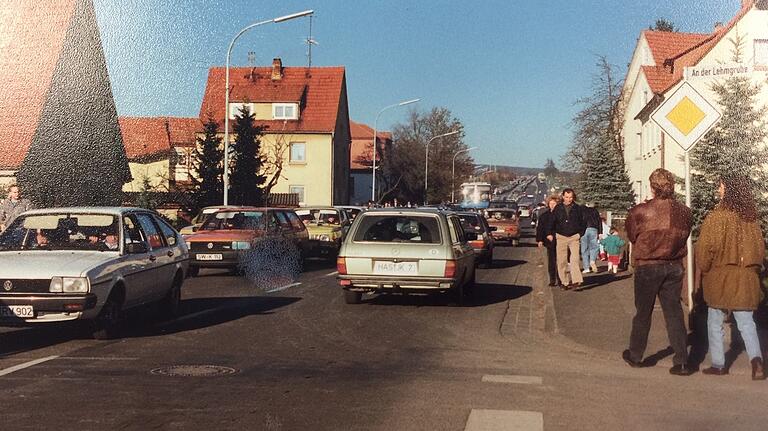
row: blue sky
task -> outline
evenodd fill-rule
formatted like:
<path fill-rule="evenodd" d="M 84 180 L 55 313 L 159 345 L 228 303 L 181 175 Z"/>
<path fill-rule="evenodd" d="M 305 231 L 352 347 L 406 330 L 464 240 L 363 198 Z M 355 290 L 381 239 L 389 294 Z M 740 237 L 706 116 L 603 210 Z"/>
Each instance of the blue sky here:
<path fill-rule="evenodd" d="M 467 145 L 480 147 L 472 153 L 477 162 L 536 167 L 552 157 L 558 164 L 571 139 L 570 120 L 576 111 L 575 100 L 588 94 L 596 55 L 605 55 L 624 74 L 640 31 L 664 16 L 682 31 L 710 32 L 717 21 L 727 22 L 739 8 L 740 0 L 636 0 L 632 1 L 600 0 L 403 1 L 183 0 L 94 0 L 119 116 L 197 116 L 204 90 L 208 66 L 224 66 L 227 46 L 235 33 L 250 23 L 313 8 L 313 36 L 320 44 L 313 49 L 313 66 L 346 66 L 351 119 L 372 125 L 378 109 L 398 101 L 421 97 L 417 110 L 427 110 L 434 106 L 447 107 L 465 125 Z M 255 65 L 270 65 L 273 57 L 281 57 L 285 66 L 305 66 L 307 61 L 305 43 L 310 24 L 306 17 L 292 21 L 255 28 L 239 39 L 232 53 L 232 65 L 248 65 L 248 52 L 255 53 Z M 388 110 L 379 121 L 381 130 L 405 119 L 406 108 Z"/>

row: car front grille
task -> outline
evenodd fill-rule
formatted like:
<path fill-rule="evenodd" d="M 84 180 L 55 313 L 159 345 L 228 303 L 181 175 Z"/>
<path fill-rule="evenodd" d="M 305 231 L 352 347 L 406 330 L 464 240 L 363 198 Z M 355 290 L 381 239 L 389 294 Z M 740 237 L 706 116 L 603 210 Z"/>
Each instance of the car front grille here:
<path fill-rule="evenodd" d="M 0 295 L 4 294 L 27 293 L 49 293 L 51 281 L 50 279 L 10 279 L 0 278 Z"/>
<path fill-rule="evenodd" d="M 220 242 L 213 241 L 211 242 L 200 241 L 198 242 L 190 242 L 189 245 L 191 251 L 199 252 L 231 250 L 232 248 L 232 241 Z"/>

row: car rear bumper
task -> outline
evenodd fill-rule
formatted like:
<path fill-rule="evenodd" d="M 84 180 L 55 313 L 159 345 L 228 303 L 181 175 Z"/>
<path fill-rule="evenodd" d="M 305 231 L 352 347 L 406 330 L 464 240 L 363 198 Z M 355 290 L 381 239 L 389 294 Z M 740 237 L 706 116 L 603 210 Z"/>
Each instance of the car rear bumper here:
<path fill-rule="evenodd" d="M 17 306 L 32 305 L 34 313 L 34 318 L 10 317 L 0 318 L 0 325 L 11 326 L 30 323 L 38 323 L 64 321 L 80 319 L 83 315 L 83 312 L 94 309 L 97 303 L 97 295 L 90 293 L 83 295 L 68 295 L 64 296 L 54 295 L 6 295 L 0 296 L 0 305 L 7 306 Z"/>
<path fill-rule="evenodd" d="M 440 277 L 410 277 L 347 275 L 339 275 L 337 279 L 342 287 L 347 290 L 362 292 L 402 292 L 411 291 L 415 292 L 444 291 L 452 289 L 457 283 L 457 279 Z"/>
<path fill-rule="evenodd" d="M 519 239 L 520 235 L 519 232 L 515 233 L 509 232 L 511 233 L 504 232 L 502 233 L 493 233 L 492 237 L 493 235 L 494 240 L 501 241 L 510 241 L 514 239 Z"/>

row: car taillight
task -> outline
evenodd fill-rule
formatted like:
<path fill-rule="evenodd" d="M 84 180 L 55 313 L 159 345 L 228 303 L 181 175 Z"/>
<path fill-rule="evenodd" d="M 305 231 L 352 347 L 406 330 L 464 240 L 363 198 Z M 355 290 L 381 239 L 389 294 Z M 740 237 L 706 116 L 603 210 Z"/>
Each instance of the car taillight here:
<path fill-rule="evenodd" d="M 448 260 L 445 264 L 445 268 L 444 275 L 445 278 L 451 278 L 455 276 L 456 270 L 456 262 L 452 260 Z"/>
<path fill-rule="evenodd" d="M 337 263 L 336 261 L 337 266 L 337 270 L 340 275 L 346 275 L 347 273 L 346 261 L 344 257 L 337 257 Z"/>
<path fill-rule="evenodd" d="M 484 245 L 484 240 L 472 240 L 474 241 L 469 241 L 469 244 L 474 248 L 482 248 Z"/>

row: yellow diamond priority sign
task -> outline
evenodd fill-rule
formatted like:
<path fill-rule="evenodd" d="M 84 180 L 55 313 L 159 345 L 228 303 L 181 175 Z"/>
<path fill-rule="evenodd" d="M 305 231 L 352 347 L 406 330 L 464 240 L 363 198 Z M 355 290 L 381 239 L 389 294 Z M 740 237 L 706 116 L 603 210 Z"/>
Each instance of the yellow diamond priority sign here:
<path fill-rule="evenodd" d="M 692 148 L 719 119 L 721 115 L 714 106 L 710 103 L 688 83 L 684 82 L 671 96 L 664 101 L 650 117 L 655 122 L 687 152 Z"/>

